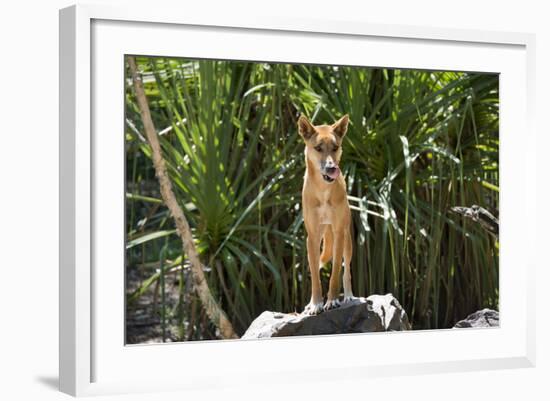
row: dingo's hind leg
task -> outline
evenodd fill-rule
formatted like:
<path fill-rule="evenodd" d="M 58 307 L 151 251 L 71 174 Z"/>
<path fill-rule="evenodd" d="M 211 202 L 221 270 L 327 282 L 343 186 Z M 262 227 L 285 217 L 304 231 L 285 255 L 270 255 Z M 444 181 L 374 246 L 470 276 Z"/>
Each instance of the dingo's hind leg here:
<path fill-rule="evenodd" d="M 344 285 L 344 303 L 352 301 L 354 298 L 352 289 L 350 264 L 351 262 L 353 247 L 351 235 L 349 227 L 344 234 L 344 273 L 343 277 Z"/>
<path fill-rule="evenodd" d="M 332 233 L 333 237 L 333 250 L 332 254 L 333 258 L 332 265 L 332 270 L 329 285 L 329 290 L 327 296 L 327 301 L 324 306 L 325 311 L 339 307 L 340 303 L 338 299 L 341 286 L 340 276 L 341 272 L 342 260 L 344 241 L 342 228 L 332 225 L 333 229 L 337 229 L 338 231 Z"/>
<path fill-rule="evenodd" d="M 331 260 L 333 252 L 333 240 L 332 225 L 325 225 L 324 232 L 322 247 L 322 253 L 320 257 L 320 263 L 319 268 L 322 268 L 325 264 Z"/>

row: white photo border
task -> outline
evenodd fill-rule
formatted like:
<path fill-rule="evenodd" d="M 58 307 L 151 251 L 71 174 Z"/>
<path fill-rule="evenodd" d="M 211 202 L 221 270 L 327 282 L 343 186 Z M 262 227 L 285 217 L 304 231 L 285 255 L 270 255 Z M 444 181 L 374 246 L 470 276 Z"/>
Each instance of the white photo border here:
<path fill-rule="evenodd" d="M 532 126 L 534 107 L 534 35 L 372 24 L 364 22 L 306 20 L 268 17 L 240 21 L 215 15 L 182 17 L 168 10 L 78 5 L 60 11 L 60 390 L 75 395 L 83 395 L 244 385 L 251 380 L 268 383 L 275 377 L 288 381 L 351 378 L 535 366 L 535 344 L 534 309 L 527 307 L 534 296 L 534 246 L 514 232 L 513 228 L 536 220 L 535 206 L 527 200 L 535 195 L 534 178 L 527 173 L 535 168 L 535 138 Z M 156 55 L 193 58 L 209 56 L 206 43 L 213 43 L 215 35 L 221 33 L 242 44 L 258 35 L 262 36 L 264 51 L 257 45 L 246 57 L 237 57 L 233 45 L 220 48 L 208 58 L 365 65 L 380 65 L 393 68 L 420 68 L 497 72 L 501 74 L 501 222 L 501 328 L 485 330 L 442 330 L 378 334 L 306 337 L 258 341 L 231 340 L 124 347 L 124 309 L 118 307 L 123 301 L 123 274 L 109 276 L 101 268 L 106 254 L 112 262 L 124 254 L 123 241 L 117 242 L 117 230 L 107 230 L 106 219 L 121 219 L 125 205 L 111 204 L 113 197 L 123 203 L 119 194 L 124 189 L 120 147 L 123 143 L 123 54 Z M 447 46 L 468 56 L 469 68 L 459 68 L 465 64 L 439 62 L 438 66 L 416 59 L 406 52 L 422 45 L 433 46 L 443 55 Z M 381 63 L 366 63 L 360 56 L 355 63 L 352 52 L 358 46 L 396 46 L 399 42 L 408 44 Z M 302 57 L 277 58 L 275 41 L 295 38 L 311 45 Z M 162 44 L 154 39 L 168 34 L 200 37 L 202 50 Z M 343 63 L 331 55 L 313 51 L 320 40 L 326 43 L 337 41 L 346 49 Z M 375 352 L 382 347 L 403 347 L 407 354 L 385 355 Z M 183 357 L 192 361 L 193 371 L 184 372 L 181 364 L 173 365 Z M 492 64 L 482 60 L 488 49 L 494 49 Z M 283 354 L 295 356 L 291 367 L 281 358 Z M 462 348 L 459 344 L 480 344 L 474 351 Z M 111 50 L 108 69 L 100 60 Z M 122 133 L 115 139 L 97 132 L 113 132 Z M 353 359 L 344 357 L 346 348 L 355 350 Z M 431 357 L 422 351 L 423 347 L 434 348 Z M 135 370 L 136 361 L 148 361 Z M 100 248 L 109 244 L 122 249 Z M 505 161 L 514 159 L 514 168 Z M 507 183 L 518 183 L 512 190 Z M 478 64 L 471 54 L 479 55 Z M 102 297 L 94 296 L 100 288 Z"/>

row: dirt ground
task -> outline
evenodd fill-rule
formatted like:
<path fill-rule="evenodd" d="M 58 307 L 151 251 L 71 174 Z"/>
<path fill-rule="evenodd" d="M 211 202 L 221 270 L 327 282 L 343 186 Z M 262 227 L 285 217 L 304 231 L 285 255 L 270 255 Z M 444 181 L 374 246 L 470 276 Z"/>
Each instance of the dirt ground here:
<path fill-rule="evenodd" d="M 164 339 L 163 334 L 161 316 L 161 294 L 159 282 L 153 283 L 145 293 L 132 302 L 128 302 L 128 297 L 152 274 L 144 272 L 140 274 L 139 269 L 127 269 L 126 281 L 126 292 L 127 296 L 126 309 L 126 344 L 137 344 L 171 342 L 184 340 L 181 325 L 178 325 L 177 313 L 179 312 L 180 295 L 179 287 L 180 273 L 168 274 L 165 281 L 166 313 L 166 325 Z M 188 323 L 183 321 L 183 332 Z"/>

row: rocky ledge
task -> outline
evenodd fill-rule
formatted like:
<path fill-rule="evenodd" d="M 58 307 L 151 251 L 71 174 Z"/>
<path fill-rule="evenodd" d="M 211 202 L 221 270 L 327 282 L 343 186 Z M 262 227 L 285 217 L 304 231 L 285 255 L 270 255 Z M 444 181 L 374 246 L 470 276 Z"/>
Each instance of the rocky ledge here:
<path fill-rule="evenodd" d="M 255 319 L 242 337 L 242 339 L 252 339 L 276 337 L 333 334 L 393 331 L 411 330 L 411 326 L 405 311 L 395 297 L 391 294 L 384 295 L 372 295 L 366 298 L 357 298 L 353 301 L 342 305 L 338 308 L 313 316 L 302 314 L 265 311 Z"/>
<path fill-rule="evenodd" d="M 499 312 L 491 309 L 486 308 L 475 312 L 469 315 L 464 319 L 457 322 L 453 328 L 476 328 L 495 327 L 499 327 Z"/>

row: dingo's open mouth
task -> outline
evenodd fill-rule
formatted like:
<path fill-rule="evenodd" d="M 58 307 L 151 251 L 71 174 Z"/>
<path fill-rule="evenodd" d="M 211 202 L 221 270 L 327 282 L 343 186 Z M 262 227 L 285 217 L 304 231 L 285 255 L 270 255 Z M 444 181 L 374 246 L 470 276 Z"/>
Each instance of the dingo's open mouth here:
<path fill-rule="evenodd" d="M 322 176 L 325 181 L 330 183 L 335 181 L 334 180 L 340 175 L 340 170 L 338 166 L 334 167 L 325 168 L 323 172 L 322 171 Z"/>
<path fill-rule="evenodd" d="M 323 174 L 322 176 L 324 180 L 330 183 L 334 181 L 334 179 L 327 175 Z"/>

